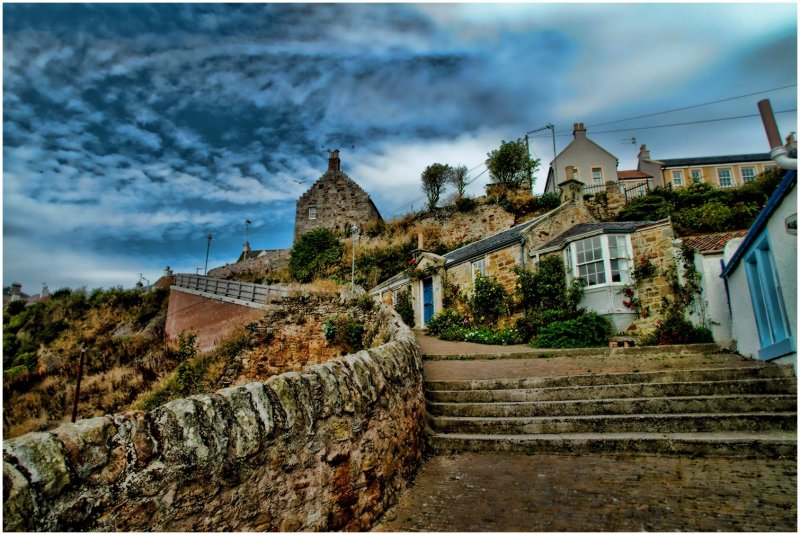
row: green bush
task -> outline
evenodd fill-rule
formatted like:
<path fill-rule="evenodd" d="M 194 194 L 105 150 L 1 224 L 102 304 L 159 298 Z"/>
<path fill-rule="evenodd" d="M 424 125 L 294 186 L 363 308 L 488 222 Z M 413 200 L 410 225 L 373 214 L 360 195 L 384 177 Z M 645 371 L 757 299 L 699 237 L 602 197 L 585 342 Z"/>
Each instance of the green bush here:
<path fill-rule="evenodd" d="M 523 317 L 519 318 L 516 323 L 516 328 L 524 342 L 528 342 L 537 336 L 543 327 L 552 323 L 572 319 L 578 315 L 578 313 L 560 309 L 549 309 L 551 310 L 532 311 Z"/>
<path fill-rule="evenodd" d="M 460 196 L 455 199 L 455 209 L 459 212 L 464 212 L 464 213 L 472 211 L 477 205 L 477 201 L 470 197 Z"/>
<path fill-rule="evenodd" d="M 336 266 L 341 262 L 344 251 L 344 247 L 336 235 L 328 229 L 321 228 L 310 231 L 299 238 L 290 251 L 290 259 L 289 264 L 290 272 L 297 281 L 304 282 L 309 282 L 315 278 L 329 275 Z"/>
<path fill-rule="evenodd" d="M 473 293 L 469 301 L 470 311 L 475 322 L 482 324 L 492 324 L 496 322 L 501 315 L 508 313 L 508 296 L 504 288 L 492 277 L 485 276 L 478 273 L 475 278 L 473 286 Z"/>
<path fill-rule="evenodd" d="M 184 361 L 192 359 L 196 356 L 198 351 L 197 340 L 197 334 L 192 332 L 184 331 L 178 334 L 178 348 L 173 353 L 174 358 L 179 361 Z"/>
<path fill-rule="evenodd" d="M 522 338 L 518 330 L 513 327 L 507 327 L 502 329 L 494 330 L 485 326 L 478 328 L 472 328 L 465 326 L 452 326 L 443 331 L 439 336 L 440 339 L 450 341 L 463 341 L 475 343 L 495 345 L 509 345 L 522 343 Z"/>
<path fill-rule="evenodd" d="M 413 328 L 415 324 L 413 307 L 411 297 L 411 293 L 409 289 L 404 289 L 399 291 L 398 291 L 395 297 L 395 310 L 400 316 L 403 322 L 409 327 Z"/>
<path fill-rule="evenodd" d="M 323 334 L 330 343 L 338 345 L 344 348 L 347 353 L 354 353 L 364 348 L 363 340 L 365 329 L 364 324 L 351 316 L 347 315 L 337 315 L 327 318 L 323 324 Z"/>
<path fill-rule="evenodd" d="M 426 324 L 427 330 L 429 335 L 437 336 L 443 332 L 453 327 L 469 327 L 469 321 L 460 314 L 450 309 L 445 309 L 432 317 Z"/>
<path fill-rule="evenodd" d="M 611 326 L 607 320 L 593 312 L 584 313 L 573 319 L 551 323 L 541 328 L 538 336 L 531 345 L 538 348 L 574 348 L 607 346 L 612 330 Z"/>
<path fill-rule="evenodd" d="M 666 345 L 677 344 L 708 343 L 713 342 L 713 337 L 711 331 L 707 328 L 700 326 L 696 326 L 679 315 L 670 315 L 662 321 L 657 321 L 655 330 L 642 337 L 641 342 L 644 345 Z"/>
<path fill-rule="evenodd" d="M 560 197 L 557 193 L 551 192 L 542 194 L 539 198 L 539 208 L 547 210 L 552 210 L 558 207 L 561 203 Z"/>
<path fill-rule="evenodd" d="M 6 308 L 5 313 L 8 317 L 12 317 L 17 315 L 23 311 L 24 311 L 26 306 L 26 302 L 20 299 L 20 300 L 11 301 Z"/>

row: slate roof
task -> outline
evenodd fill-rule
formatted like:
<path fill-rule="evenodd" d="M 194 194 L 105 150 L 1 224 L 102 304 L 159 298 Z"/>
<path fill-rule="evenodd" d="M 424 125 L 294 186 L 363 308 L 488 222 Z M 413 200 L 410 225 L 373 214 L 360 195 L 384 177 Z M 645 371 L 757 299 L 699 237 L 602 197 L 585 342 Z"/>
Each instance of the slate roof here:
<path fill-rule="evenodd" d="M 548 215 L 545 214 L 499 233 L 447 253 L 442 256 L 446 259 L 445 267 L 449 267 L 461 263 L 470 259 L 510 245 L 516 242 L 521 242 L 525 230 Z"/>
<path fill-rule="evenodd" d="M 732 239 L 745 236 L 748 230 L 740 230 L 728 232 L 690 236 L 681 238 L 684 244 L 689 246 L 696 251 L 701 252 L 721 252 L 726 244 Z"/>
<path fill-rule="evenodd" d="M 584 223 L 573 226 L 569 229 L 549 242 L 538 248 L 538 250 L 542 250 L 552 248 L 560 248 L 571 238 L 585 234 L 597 232 L 605 234 L 631 233 L 643 227 L 666 221 L 666 219 L 656 221 L 639 221 L 617 222 Z"/>
<path fill-rule="evenodd" d="M 641 179 L 654 178 L 648 174 L 638 170 L 622 170 L 617 172 L 618 180 L 637 179 Z"/>
<path fill-rule="evenodd" d="M 744 254 L 755 239 L 760 236 L 761 232 L 765 227 L 772 214 L 791 190 L 795 187 L 797 180 L 797 173 L 794 169 L 787 172 L 783 179 L 769 199 L 765 207 L 759 214 L 755 221 L 751 226 L 745 238 L 728 262 L 720 276 L 727 278 L 739 262 Z"/>
<path fill-rule="evenodd" d="M 700 157 L 669 159 L 662 159 L 663 167 L 688 167 L 702 165 L 728 164 L 767 161 L 772 161 L 768 153 L 754 153 L 752 154 L 744 154 L 721 156 Z"/>

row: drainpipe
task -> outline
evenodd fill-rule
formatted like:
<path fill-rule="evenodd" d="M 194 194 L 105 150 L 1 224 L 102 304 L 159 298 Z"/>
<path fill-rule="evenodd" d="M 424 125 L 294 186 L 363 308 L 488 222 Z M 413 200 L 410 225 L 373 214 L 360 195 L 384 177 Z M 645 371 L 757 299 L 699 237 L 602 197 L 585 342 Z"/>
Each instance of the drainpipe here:
<path fill-rule="evenodd" d="M 781 168 L 789 170 L 797 170 L 797 159 L 790 156 L 790 152 L 788 148 L 782 144 L 781 138 L 774 116 L 769 99 L 765 99 L 758 102 L 758 106 L 771 150 L 770 153 L 770 158 L 778 164 Z"/>

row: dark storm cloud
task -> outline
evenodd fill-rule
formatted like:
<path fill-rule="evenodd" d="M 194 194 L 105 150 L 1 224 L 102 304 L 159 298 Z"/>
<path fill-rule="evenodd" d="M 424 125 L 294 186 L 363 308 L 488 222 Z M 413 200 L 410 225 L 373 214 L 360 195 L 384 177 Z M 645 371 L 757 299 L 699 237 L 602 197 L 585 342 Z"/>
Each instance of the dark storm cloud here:
<path fill-rule="evenodd" d="M 217 261 L 232 261 L 241 246 L 241 221 L 252 218 L 251 240 L 256 247 L 284 247 L 290 245 L 295 199 L 325 170 L 325 147 L 355 148 L 362 177 L 377 203 L 398 204 L 397 190 L 407 195 L 425 163 L 446 158 L 430 151 L 451 143 L 453 156 L 479 163 L 494 142 L 553 120 L 602 109 L 614 113 L 608 100 L 630 104 L 630 95 L 649 87 L 635 76 L 617 82 L 620 71 L 646 78 L 645 62 L 627 61 L 624 54 L 595 61 L 594 50 L 624 50 L 628 29 L 609 41 L 598 29 L 632 27 L 619 12 L 542 6 L 443 6 L 327 4 L 5 4 L 4 8 L 4 201 L 6 241 L 5 270 L 12 278 L 36 261 L 25 248 L 68 249 L 64 262 L 75 262 L 80 251 L 112 266 L 107 273 L 135 271 L 125 258 L 152 264 L 193 265 L 207 233 L 214 232 Z M 686 70 L 683 58 L 658 58 L 651 69 Z M 640 48 L 648 43 L 642 34 L 633 36 Z M 758 63 L 760 51 L 747 60 Z"/>

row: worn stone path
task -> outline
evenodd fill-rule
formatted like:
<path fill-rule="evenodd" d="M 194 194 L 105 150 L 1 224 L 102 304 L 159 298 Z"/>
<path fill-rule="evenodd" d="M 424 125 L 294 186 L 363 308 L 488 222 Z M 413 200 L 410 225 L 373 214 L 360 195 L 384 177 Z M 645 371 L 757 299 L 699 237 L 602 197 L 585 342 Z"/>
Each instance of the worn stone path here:
<path fill-rule="evenodd" d="M 560 455 L 501 452 L 466 452 L 431 457 L 421 468 L 412 486 L 376 525 L 372 531 L 676 531 L 797 531 L 797 459 L 668 456 L 621 454 Z M 626 355 L 574 355 L 543 358 L 484 360 L 429 360 L 424 363 L 426 380 L 450 380 L 555 376 L 591 373 L 601 370 L 605 373 L 664 370 L 673 367 L 669 356 L 655 355 Z M 509 356 L 531 350 L 525 346 L 493 346 L 448 342 L 417 334 L 423 353 L 430 355 L 477 355 L 489 353 Z M 730 365 L 733 359 L 740 366 L 759 366 L 763 363 L 728 354 L 696 356 L 705 368 Z"/>
<path fill-rule="evenodd" d="M 611 455 L 531 455 L 508 453 L 464 453 L 432 457 L 421 469 L 413 485 L 372 531 L 675 531 L 797 531 L 797 461 L 735 458 L 701 458 Z"/>

